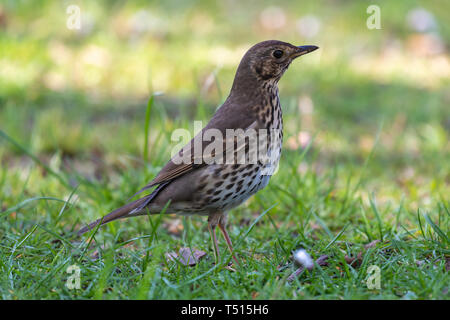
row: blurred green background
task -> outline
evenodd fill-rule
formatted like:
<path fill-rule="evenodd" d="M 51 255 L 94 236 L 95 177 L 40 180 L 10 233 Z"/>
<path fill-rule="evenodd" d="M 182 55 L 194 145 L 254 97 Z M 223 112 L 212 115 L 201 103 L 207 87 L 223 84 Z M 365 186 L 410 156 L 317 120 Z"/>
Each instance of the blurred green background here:
<path fill-rule="evenodd" d="M 285 126 L 284 148 L 279 171 L 266 189 L 235 210 L 230 219 L 233 240 L 264 210 L 279 202 L 270 213 L 273 219 L 257 227 L 246 242 L 245 251 L 265 274 L 251 276 L 265 288 L 258 297 L 274 298 L 298 297 L 295 292 L 280 290 L 276 280 L 270 290 L 265 285 L 267 279 L 278 279 L 276 266 L 289 260 L 289 252 L 301 245 L 314 253 L 351 251 L 350 243 L 364 243 L 376 239 L 390 238 L 393 248 L 402 256 L 378 254 L 373 258 L 390 270 L 382 274 L 392 286 L 378 297 L 400 297 L 412 291 L 419 298 L 444 297 L 448 294 L 448 275 L 443 266 L 450 261 L 448 253 L 448 204 L 450 192 L 450 1 L 337 1 L 203 1 L 28 1 L 0 0 L 0 199 L 0 237 L 6 261 L 1 262 L 4 285 L 3 297 L 74 297 L 63 288 L 52 291 L 28 287 L 29 279 L 45 269 L 54 289 L 58 287 L 55 265 L 64 267 L 71 249 L 59 256 L 60 245 L 54 237 L 76 241 L 72 231 L 118 206 L 154 177 L 171 154 L 171 134 L 175 128 L 193 129 L 193 120 L 207 121 L 228 95 L 238 63 L 246 50 L 259 41 L 277 39 L 300 45 L 318 45 L 320 49 L 295 61 L 279 83 Z M 177 218 L 158 232 L 169 250 L 186 244 L 187 239 L 207 251 L 210 245 L 203 219 L 181 220 Z M 147 219 L 109 224 L 98 237 L 107 239 L 110 247 L 119 239 L 123 241 L 149 233 Z M 366 298 L 370 296 L 360 283 L 361 272 L 354 280 L 354 272 L 336 276 L 349 291 L 342 293 L 331 279 L 329 297 Z M 162 283 L 158 296 L 174 298 L 221 297 L 214 289 L 170 289 Z M 369 29 L 367 7 L 377 4 L 381 11 L 381 29 Z M 69 29 L 67 9 L 71 4 L 80 7 L 81 29 Z M 187 280 L 206 270 L 200 269 L 163 273 L 171 281 Z M 234 290 L 237 274 L 223 280 L 230 281 L 226 297 L 254 298 L 251 287 L 239 296 Z M 324 294 L 318 277 L 311 277 L 313 285 L 300 295 L 311 298 Z M 137 237 L 131 261 L 139 261 L 149 242 Z M 417 257 L 441 265 L 431 273 L 414 262 Z M 74 207 L 51 201 L 30 201 L 42 196 L 70 200 Z M 96 278 L 101 265 L 91 261 L 84 273 Z M 422 212 L 427 212 L 438 228 L 431 224 L 424 230 Z M 108 294 L 114 298 L 131 296 L 115 288 Z M 153 93 L 159 93 L 151 109 L 147 109 L 147 101 Z M 101 298 L 106 284 L 92 286 Z M 150 124 L 147 146 L 145 127 L 147 110 Z M 407 245 L 395 247 L 393 238 L 406 241 Z M 190 233 L 186 230 L 192 222 L 200 233 Z M 420 274 L 420 281 L 411 280 L 407 274 Z M 331 246 L 330 241 L 338 234 L 341 238 Z M 126 261 L 124 268 L 134 268 L 134 264 Z M 28 246 L 15 251 L 27 239 Z M 92 297 L 91 289 L 80 294 Z M 141 272 L 133 269 L 129 273 L 139 276 Z M 341 269 L 329 268 L 330 274 Z"/>
<path fill-rule="evenodd" d="M 227 96 L 237 66 L 244 52 L 254 43 L 268 39 L 279 39 L 293 43 L 318 45 L 320 50 L 295 62 L 279 84 L 286 125 L 285 152 L 301 150 L 314 137 L 313 147 L 321 154 L 316 159 L 318 170 L 329 163 L 335 164 L 362 163 L 377 142 L 371 169 L 370 189 L 388 198 L 408 194 L 410 203 L 428 205 L 436 190 L 448 196 L 450 157 L 449 151 L 450 105 L 449 76 L 450 3 L 446 1 L 253 1 L 2 1 L 0 8 L 0 128 L 31 152 L 47 163 L 60 160 L 54 167 L 59 170 L 66 159 L 90 180 L 94 173 L 103 179 L 99 161 L 113 168 L 123 155 L 142 156 L 144 140 L 143 120 L 147 100 L 153 92 L 163 92 L 157 99 L 151 115 L 150 145 L 162 130 L 169 133 L 178 126 L 191 128 L 193 119 L 206 121 Z M 31 162 L 4 140 L 0 140 L 0 162 L 9 181 L 14 174 L 26 175 Z M 379 4 L 381 11 L 381 30 L 371 30 L 365 25 L 369 15 L 366 11 L 369 4 Z M 71 30 L 65 27 L 68 19 L 67 6 L 77 4 L 81 11 L 81 30 Z M 4 208 L 14 204 L 17 189 L 8 182 L 1 191 Z M 31 173 L 27 193 L 39 193 L 42 172 Z M 167 159 L 171 148 L 150 151 L 150 158 Z"/>

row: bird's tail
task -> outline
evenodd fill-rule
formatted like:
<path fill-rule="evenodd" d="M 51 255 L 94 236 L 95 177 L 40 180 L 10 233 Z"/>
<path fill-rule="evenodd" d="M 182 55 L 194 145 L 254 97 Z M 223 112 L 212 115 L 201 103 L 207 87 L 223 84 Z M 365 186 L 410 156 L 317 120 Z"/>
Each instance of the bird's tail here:
<path fill-rule="evenodd" d="M 95 221 L 82 228 L 78 232 L 78 236 L 94 228 L 98 225 L 102 225 L 115 220 L 122 218 L 130 217 L 141 214 L 144 210 L 146 205 L 148 204 L 151 199 L 152 194 L 151 194 L 144 197 L 129 203 L 111 212 L 102 218 L 98 219 Z"/>
<path fill-rule="evenodd" d="M 150 203 L 158 194 L 170 181 L 167 181 L 162 183 L 148 195 L 144 197 L 129 203 L 111 212 L 102 218 L 98 219 L 97 220 L 82 228 L 78 232 L 78 236 L 94 228 L 100 224 L 101 225 L 105 224 L 112 221 L 122 218 L 126 218 L 144 214 L 148 213 L 148 207 Z M 148 188 L 149 186 L 142 188 L 138 193 L 132 196 L 134 196 Z M 159 209 L 156 206 L 155 210 Z"/>

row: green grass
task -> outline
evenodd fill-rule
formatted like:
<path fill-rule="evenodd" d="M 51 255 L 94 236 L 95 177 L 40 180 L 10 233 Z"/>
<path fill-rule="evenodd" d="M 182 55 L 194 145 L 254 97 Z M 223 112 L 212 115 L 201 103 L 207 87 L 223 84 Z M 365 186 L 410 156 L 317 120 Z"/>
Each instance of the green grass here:
<path fill-rule="evenodd" d="M 434 12 L 442 42 L 448 46 L 447 10 L 441 9 L 439 1 L 382 3 L 383 30 L 369 32 L 365 27 L 365 4 L 342 3 L 319 6 L 313 1 L 303 3 L 280 2 L 287 13 L 288 27 L 274 33 L 258 26 L 258 14 L 267 4 L 243 4 L 229 11 L 209 2 L 183 2 L 183 8 L 170 1 L 148 7 L 139 2 L 106 4 L 81 2 L 82 9 L 90 11 L 97 22 L 90 33 L 78 37 L 58 25 L 66 25 L 58 2 L 44 1 L 41 7 L 10 0 L 2 6 L 15 18 L 0 36 L 0 230 L 0 299 L 449 299 L 450 146 L 449 77 L 427 67 L 449 57 L 447 50 L 437 56 L 416 55 L 410 46 L 415 34 L 404 25 L 405 13 L 418 4 Z M 179 128 L 193 129 L 193 120 L 207 121 L 227 95 L 242 49 L 259 40 L 273 38 L 320 44 L 321 50 L 294 63 L 279 83 L 285 128 L 284 148 L 279 170 L 266 188 L 229 214 L 229 232 L 242 265 L 233 273 L 223 267 L 231 259 L 224 240 L 218 235 L 223 263 L 216 267 L 205 217 L 179 217 L 167 214 L 117 221 L 77 238 L 76 230 L 122 204 L 156 175 L 170 156 L 172 130 Z M 177 19 L 177 27 L 160 22 L 148 36 L 121 29 L 138 9 L 148 9 L 162 20 Z M 297 269 L 292 260 L 293 250 L 305 248 L 314 259 L 328 254 L 328 264 L 300 274 L 292 283 L 287 278 Z M 291 27 L 300 14 L 314 14 L 322 20 L 321 34 L 310 40 L 300 39 Z M 192 268 L 166 259 L 165 254 L 185 246 L 206 251 L 207 255 Z M 375 265 L 381 269 L 381 290 L 367 288 L 368 268 Z M 66 287 L 71 264 L 80 267 L 81 289 L 71 290 Z M 395 64 L 386 57 L 392 37 L 402 45 L 394 48 L 405 62 Z M 361 56 L 375 60 L 377 70 L 363 71 L 353 66 Z M 365 245 L 379 239 L 375 247 L 365 249 Z M 347 263 L 361 254 L 354 264 Z"/>
<path fill-rule="evenodd" d="M 267 189 L 259 193 L 248 204 L 232 211 L 230 215 L 230 232 L 238 254 L 244 262 L 236 274 L 215 265 L 205 221 L 201 217 L 182 218 L 183 230 L 178 236 L 171 235 L 165 226 L 175 218 L 171 216 L 142 217 L 108 225 L 81 239 L 77 238 L 74 232 L 80 225 L 120 205 L 152 176 L 163 160 L 153 161 L 146 165 L 133 165 L 138 159 L 125 159 L 123 168 L 116 170 L 113 181 L 107 176 L 101 180 L 80 178 L 78 187 L 67 187 L 60 181 L 72 181 L 68 174 L 57 166 L 44 177 L 40 163 L 31 164 L 23 173 L 2 169 L 1 189 L 6 201 L 19 204 L 2 213 L 0 227 L 2 231 L 1 252 L 1 293 L 3 299 L 32 298 L 138 298 L 161 299 L 212 298 L 246 299 L 255 297 L 265 299 L 320 298 L 351 299 L 412 297 L 426 299 L 447 297 L 449 276 L 445 266 L 449 254 L 448 245 L 449 205 L 443 194 L 424 209 L 411 209 L 406 196 L 398 203 L 388 201 L 380 205 L 375 194 L 367 190 L 377 153 L 376 148 L 365 164 L 328 164 L 320 175 L 313 167 L 317 163 L 318 151 L 286 152 L 280 169 Z M 291 252 L 299 248 L 306 248 L 315 258 L 324 254 L 330 255 L 329 266 L 303 273 L 294 283 L 289 284 L 286 279 L 294 270 Z M 187 267 L 165 259 L 163 254 L 185 246 L 208 251 L 207 257 L 194 267 Z M 68 290 L 65 286 L 67 266 L 74 264 L 81 268 L 82 290 Z M 381 243 L 365 255 L 361 266 L 355 267 L 346 264 L 344 256 L 357 256 L 363 245 L 378 238 Z M 381 268 L 381 290 L 369 290 L 366 285 L 367 267 L 374 264 Z M 42 195 L 59 194 L 62 199 L 48 197 L 30 198 L 33 188 L 40 188 Z M 298 174 L 296 163 L 307 163 L 305 171 Z M 221 241 L 220 252 L 229 260 L 225 244 Z M 51 163 L 61 163 L 57 154 Z M 162 149 L 163 143 L 151 149 Z M 256 225 L 251 224 L 264 214 Z M 16 188 L 21 192 L 11 193 Z"/>

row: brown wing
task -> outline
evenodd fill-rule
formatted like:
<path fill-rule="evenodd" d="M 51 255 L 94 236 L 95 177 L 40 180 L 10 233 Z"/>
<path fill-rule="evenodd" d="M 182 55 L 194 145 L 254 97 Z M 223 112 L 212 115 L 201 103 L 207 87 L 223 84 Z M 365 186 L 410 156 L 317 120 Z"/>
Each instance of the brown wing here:
<path fill-rule="evenodd" d="M 197 161 L 194 152 L 190 152 L 194 150 L 194 141 L 197 139 L 201 139 L 202 151 L 211 141 L 203 141 L 202 137 L 205 130 L 212 129 L 212 128 L 220 130 L 222 136 L 226 137 L 226 129 L 243 129 L 244 131 L 261 128 L 259 121 L 256 118 L 250 111 L 246 112 L 238 112 L 231 110 L 237 107 L 230 104 L 225 103 L 216 113 L 208 124 L 202 131 L 187 144 L 168 162 L 151 182 L 134 195 L 138 194 L 145 190 L 157 185 L 171 181 L 187 173 L 197 169 L 207 164 L 208 162 L 208 156 L 201 156 L 202 158 Z M 191 156 L 190 163 L 175 161 L 175 157 L 181 157 L 188 152 Z M 226 139 L 224 142 L 228 148 L 232 148 L 235 146 L 231 144 L 226 144 Z M 228 150 L 224 148 L 224 156 Z M 243 146 L 239 146 L 241 149 Z"/>

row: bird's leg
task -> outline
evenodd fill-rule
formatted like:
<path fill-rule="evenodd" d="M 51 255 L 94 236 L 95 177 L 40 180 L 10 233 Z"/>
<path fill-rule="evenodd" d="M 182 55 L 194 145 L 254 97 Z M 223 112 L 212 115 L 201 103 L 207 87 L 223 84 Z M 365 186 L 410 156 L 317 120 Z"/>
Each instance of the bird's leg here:
<path fill-rule="evenodd" d="M 216 265 L 219 263 L 220 257 L 217 241 L 215 230 L 220 216 L 214 215 L 209 215 L 208 220 L 208 227 L 213 245 L 215 259 L 215 263 Z"/>
<path fill-rule="evenodd" d="M 241 265 L 240 264 L 238 260 L 234 254 L 233 249 L 232 243 L 230 238 L 226 229 L 226 217 L 224 214 L 219 221 L 218 225 L 226 241 L 228 247 L 232 255 L 232 257 L 237 264 L 237 265 Z"/>

